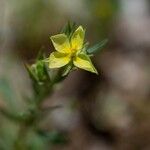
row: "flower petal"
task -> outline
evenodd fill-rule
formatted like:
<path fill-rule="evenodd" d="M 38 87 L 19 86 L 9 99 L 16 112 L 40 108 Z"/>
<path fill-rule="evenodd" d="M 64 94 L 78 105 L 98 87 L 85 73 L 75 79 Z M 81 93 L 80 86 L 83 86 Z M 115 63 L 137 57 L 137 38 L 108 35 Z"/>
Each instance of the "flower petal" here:
<path fill-rule="evenodd" d="M 77 49 L 78 50 L 82 49 L 84 40 L 85 32 L 85 31 L 82 26 L 79 26 L 73 34 L 71 38 L 71 44 L 73 49 Z"/>
<path fill-rule="evenodd" d="M 87 71 L 88 71 L 98 74 L 97 70 L 96 70 L 91 61 L 88 55 L 84 54 L 80 54 L 74 58 L 73 63 L 76 67 L 83 69 Z"/>
<path fill-rule="evenodd" d="M 70 51 L 70 45 L 68 37 L 64 34 L 57 34 L 59 35 L 51 36 L 50 38 L 55 48 L 58 52 L 65 53 L 69 53 Z"/>
<path fill-rule="evenodd" d="M 69 63 L 70 59 L 69 55 L 62 53 L 56 52 L 52 52 L 54 53 L 51 53 L 49 60 L 49 68 L 59 68 L 64 66 Z"/>

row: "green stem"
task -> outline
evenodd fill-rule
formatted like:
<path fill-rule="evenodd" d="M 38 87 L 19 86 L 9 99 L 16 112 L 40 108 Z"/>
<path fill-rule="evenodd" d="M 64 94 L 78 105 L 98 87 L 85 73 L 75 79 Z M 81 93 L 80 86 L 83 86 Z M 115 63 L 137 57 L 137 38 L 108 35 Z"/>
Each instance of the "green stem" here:
<path fill-rule="evenodd" d="M 26 143 L 25 144 L 26 140 L 26 136 L 28 132 L 28 129 L 26 125 L 22 124 L 21 123 L 20 128 L 18 132 L 18 136 L 14 145 L 14 147 L 15 149 L 13 150 L 27 150 Z"/>
<path fill-rule="evenodd" d="M 46 90 L 44 91 L 39 91 L 40 93 L 39 95 L 36 91 L 35 94 L 35 98 L 34 98 L 36 102 L 37 103 L 34 103 L 35 106 L 33 110 L 32 111 L 34 112 L 30 112 L 26 119 L 27 120 L 25 120 L 20 124 L 20 128 L 18 132 L 18 136 L 15 143 L 14 148 L 15 146 L 15 150 L 27 150 L 26 143 L 25 144 L 26 138 L 26 136 L 28 132 L 29 128 L 35 124 L 36 124 L 36 122 L 38 118 L 37 114 L 38 115 L 42 110 L 43 112 L 41 105 L 41 104 L 46 97 L 50 95 L 51 95 L 51 94 L 53 90 L 55 85 L 60 82 L 64 80 L 66 77 L 67 76 L 62 76 L 62 71 L 64 70 L 60 69 L 53 79 L 49 84 L 48 88 L 46 88 L 42 87 Z M 41 90 L 43 90 L 42 88 Z"/>

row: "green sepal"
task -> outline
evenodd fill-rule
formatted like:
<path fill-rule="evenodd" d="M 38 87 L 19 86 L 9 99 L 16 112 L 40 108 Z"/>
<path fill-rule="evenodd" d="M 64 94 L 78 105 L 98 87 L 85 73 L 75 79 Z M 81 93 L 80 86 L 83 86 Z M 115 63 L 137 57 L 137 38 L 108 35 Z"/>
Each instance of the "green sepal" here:
<path fill-rule="evenodd" d="M 67 76 L 71 71 L 73 67 L 73 65 L 74 64 L 70 63 L 69 64 L 65 66 L 62 72 L 62 76 Z"/>

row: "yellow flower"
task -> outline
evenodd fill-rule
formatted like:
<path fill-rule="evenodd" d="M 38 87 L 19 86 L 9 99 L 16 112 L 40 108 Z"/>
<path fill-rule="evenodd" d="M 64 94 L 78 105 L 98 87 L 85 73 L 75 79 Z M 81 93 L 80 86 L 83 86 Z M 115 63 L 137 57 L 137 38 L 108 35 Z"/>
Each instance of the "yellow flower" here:
<path fill-rule="evenodd" d="M 94 73 L 97 73 L 97 71 L 93 65 L 88 55 L 84 52 L 83 51 L 84 45 L 84 41 L 85 31 L 82 26 L 79 26 L 72 35 L 70 39 L 68 38 L 66 34 L 60 34 L 52 36 L 51 35 L 51 40 L 53 44 L 56 51 L 51 53 L 49 60 L 49 68 L 59 68 L 64 66 L 70 63 L 70 62 L 74 63 L 72 64 L 77 67 Z"/>

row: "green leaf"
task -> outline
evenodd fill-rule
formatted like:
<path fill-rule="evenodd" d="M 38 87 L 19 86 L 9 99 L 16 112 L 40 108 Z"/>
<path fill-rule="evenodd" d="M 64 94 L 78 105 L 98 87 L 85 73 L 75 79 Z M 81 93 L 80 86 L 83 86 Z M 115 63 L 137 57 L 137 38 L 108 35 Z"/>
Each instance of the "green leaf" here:
<path fill-rule="evenodd" d="M 92 54 L 98 52 L 104 48 L 104 45 L 105 47 L 108 42 L 108 39 L 106 39 L 93 46 L 87 49 L 87 53 L 90 54 Z"/>

